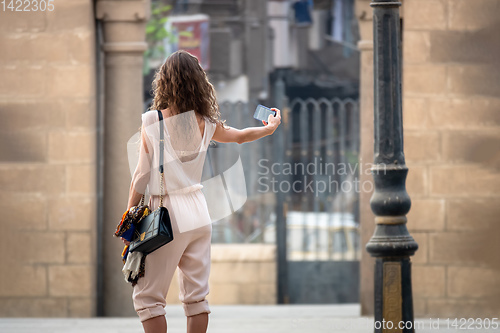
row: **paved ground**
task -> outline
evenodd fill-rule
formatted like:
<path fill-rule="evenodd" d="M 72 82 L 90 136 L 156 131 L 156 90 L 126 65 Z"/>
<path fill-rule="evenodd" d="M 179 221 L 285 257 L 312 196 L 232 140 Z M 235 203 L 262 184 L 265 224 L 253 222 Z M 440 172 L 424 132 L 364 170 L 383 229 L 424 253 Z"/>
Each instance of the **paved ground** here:
<path fill-rule="evenodd" d="M 308 333 L 339 332 L 362 333 L 373 332 L 373 318 L 359 317 L 360 309 L 358 304 L 353 305 L 298 305 L 276 306 L 218 306 L 212 305 L 208 333 Z M 101 318 L 79 319 L 55 318 L 46 319 L 40 318 L 0 318 L 0 333 L 127 333 L 142 333 L 142 326 L 137 316 L 125 318 Z M 186 321 L 180 305 L 170 305 L 166 307 L 169 333 L 185 333 Z M 415 329 L 419 332 L 430 332 L 438 330 L 446 333 L 461 332 L 465 330 L 447 328 L 446 321 L 441 318 L 438 325 L 437 319 L 416 319 L 415 323 L 420 326 Z M 494 330 L 482 330 L 474 329 L 473 332 L 500 332 L 500 329 Z"/>

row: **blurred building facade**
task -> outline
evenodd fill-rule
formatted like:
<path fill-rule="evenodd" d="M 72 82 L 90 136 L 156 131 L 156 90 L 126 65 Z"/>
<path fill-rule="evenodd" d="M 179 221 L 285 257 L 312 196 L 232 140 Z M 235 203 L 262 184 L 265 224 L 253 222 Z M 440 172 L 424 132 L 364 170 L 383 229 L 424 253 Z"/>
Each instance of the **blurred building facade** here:
<path fill-rule="evenodd" d="M 230 0 L 216 1 L 162 0 L 157 3 L 170 5 L 172 9 L 169 14 L 174 17 L 187 17 L 200 14 L 208 15 L 210 23 L 210 63 L 209 76 L 217 91 L 219 101 L 262 103 L 272 103 L 273 85 L 279 75 L 284 79 L 289 97 L 317 97 L 329 94 L 356 98 L 359 77 L 358 56 L 356 45 L 358 34 L 354 13 L 353 0 L 323 0 L 317 1 L 261 0 L 246 1 Z"/>
<path fill-rule="evenodd" d="M 357 283 L 359 275 L 359 247 L 357 221 L 347 206 L 357 206 L 355 194 L 332 193 L 316 196 L 305 193 L 286 193 L 286 200 L 269 190 L 263 195 L 261 183 L 272 179 L 259 176 L 262 169 L 256 161 L 279 161 L 278 155 L 287 150 L 284 162 L 299 164 L 322 158 L 339 161 L 352 151 L 357 158 L 357 133 L 351 141 L 340 133 L 360 131 L 354 125 L 346 130 L 347 124 L 355 123 L 357 108 L 359 77 L 359 55 L 356 45 L 358 38 L 357 24 L 354 13 L 354 0 L 303 1 L 231 0 L 217 1 L 160 1 L 172 7 L 170 20 L 193 20 L 201 14 L 210 18 L 210 65 L 208 75 L 216 90 L 223 118 L 236 127 L 254 126 L 259 124 L 251 117 L 258 103 L 283 108 L 285 123 L 273 136 L 233 149 L 240 153 L 246 181 L 247 203 L 230 217 L 214 223 L 212 242 L 217 243 L 239 243 L 242 250 L 250 243 L 262 243 L 276 247 L 274 258 L 275 262 L 287 252 L 288 274 L 279 275 L 274 282 L 279 287 L 291 283 L 284 295 L 274 292 L 275 301 L 316 303 L 331 302 L 357 302 L 359 298 Z M 297 241 L 292 251 L 291 240 L 281 248 L 276 235 L 276 225 L 285 222 L 279 200 L 287 201 L 287 219 L 297 225 L 287 227 L 289 237 Z M 310 175 L 297 175 L 296 179 L 282 179 L 282 184 L 308 179 Z M 329 138 L 320 133 L 328 121 L 332 124 Z M 320 278 L 320 272 L 335 272 L 335 279 Z M 286 142 L 280 141 L 287 127 L 293 129 Z M 320 227 L 320 211 L 327 217 L 328 222 Z M 288 97 L 290 108 L 278 96 Z M 309 130 L 296 132 L 300 125 Z M 315 180 L 324 181 L 325 177 L 318 175 Z M 342 216 L 342 223 L 334 222 Z M 217 154 L 222 159 L 231 157 Z M 296 212 L 300 218 L 292 219 Z M 228 146 L 217 144 L 223 149 Z M 152 72 L 147 79 L 152 80 Z"/>
<path fill-rule="evenodd" d="M 403 33 L 403 113 L 405 154 L 409 171 L 406 187 L 413 203 L 408 218 L 408 228 L 420 247 L 412 260 L 414 310 L 416 317 L 481 318 L 496 317 L 500 309 L 498 280 L 500 273 L 500 260 L 494 255 L 500 251 L 496 238 L 499 233 L 500 173 L 499 169 L 500 111 L 500 73 L 497 54 L 500 50 L 500 40 L 497 34 L 500 24 L 500 0 L 405 0 L 401 9 Z M 373 155 L 373 75 L 372 10 L 368 1 L 357 0 L 356 5 L 362 39 L 359 44 L 361 55 L 361 156 L 365 160 L 371 160 Z M 364 251 L 361 266 L 361 303 L 363 314 L 373 314 L 373 259 Z M 360 206 L 363 243 L 367 243 L 373 232 L 373 217 L 369 205 L 370 193 L 362 193 Z"/>

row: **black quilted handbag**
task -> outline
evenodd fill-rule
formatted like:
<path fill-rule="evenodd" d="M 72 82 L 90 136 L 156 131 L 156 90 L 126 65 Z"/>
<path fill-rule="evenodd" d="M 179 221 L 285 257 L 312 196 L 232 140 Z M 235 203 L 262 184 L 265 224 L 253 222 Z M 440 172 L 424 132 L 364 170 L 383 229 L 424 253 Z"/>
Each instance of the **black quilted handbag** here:
<path fill-rule="evenodd" d="M 163 193 L 164 171 L 163 161 L 164 157 L 164 140 L 163 117 L 161 111 L 158 111 L 160 131 L 160 147 L 159 156 L 160 163 L 159 167 L 160 177 L 160 205 L 156 210 L 145 217 L 137 224 L 135 231 L 135 238 L 130 242 L 129 251 L 132 252 L 138 251 L 146 255 L 154 251 L 160 247 L 172 241 L 173 237 L 171 221 L 167 208 L 163 207 Z M 140 201 L 144 202 L 144 195 Z"/>

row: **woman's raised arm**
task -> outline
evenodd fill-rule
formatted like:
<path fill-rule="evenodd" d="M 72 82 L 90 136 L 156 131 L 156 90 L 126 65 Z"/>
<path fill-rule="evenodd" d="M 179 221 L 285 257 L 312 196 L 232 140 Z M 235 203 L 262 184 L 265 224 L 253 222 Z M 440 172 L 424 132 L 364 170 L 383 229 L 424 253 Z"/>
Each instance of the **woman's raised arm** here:
<path fill-rule="evenodd" d="M 234 142 L 240 144 L 257 140 L 265 136 L 273 134 L 276 129 L 279 125 L 281 121 L 281 117 L 280 110 L 275 108 L 270 109 L 276 111 L 276 115 L 272 116 L 270 115 L 268 119 L 268 123 L 262 121 L 265 126 L 261 127 L 250 127 L 242 129 L 237 129 L 229 126 L 225 127 L 221 125 L 217 125 L 215 132 L 212 139 L 217 142 L 224 143 Z"/>

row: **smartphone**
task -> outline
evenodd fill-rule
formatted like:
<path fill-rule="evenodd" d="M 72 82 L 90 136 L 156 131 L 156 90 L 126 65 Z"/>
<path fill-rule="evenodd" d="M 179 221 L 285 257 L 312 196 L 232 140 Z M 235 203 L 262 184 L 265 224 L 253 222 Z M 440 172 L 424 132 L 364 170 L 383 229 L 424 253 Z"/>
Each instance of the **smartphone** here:
<path fill-rule="evenodd" d="M 266 107 L 262 105 L 258 105 L 256 109 L 253 117 L 258 120 L 267 122 L 268 120 L 269 115 L 276 116 L 276 111 L 271 110 L 271 109 Z"/>

